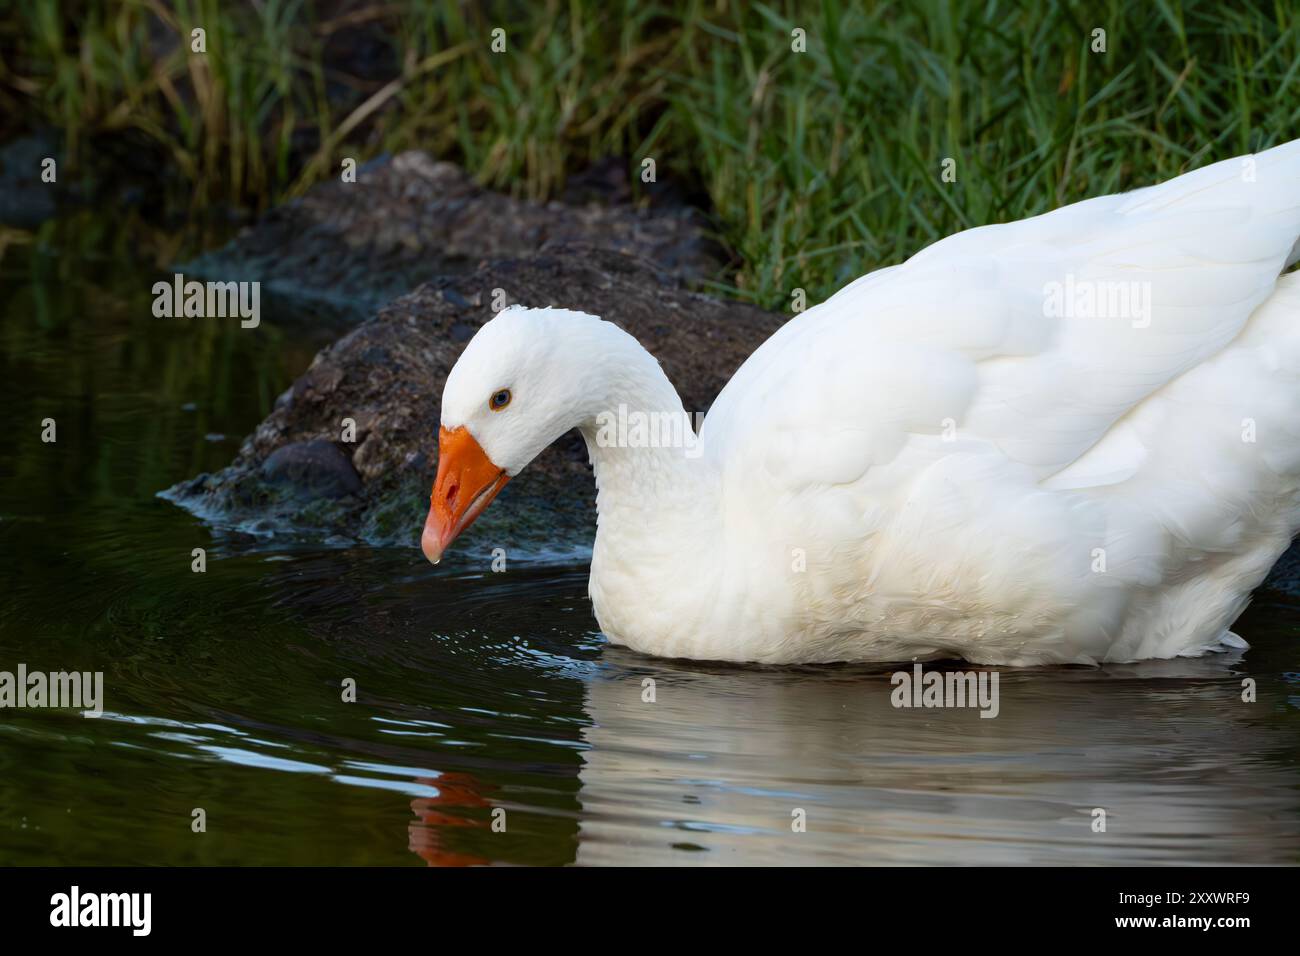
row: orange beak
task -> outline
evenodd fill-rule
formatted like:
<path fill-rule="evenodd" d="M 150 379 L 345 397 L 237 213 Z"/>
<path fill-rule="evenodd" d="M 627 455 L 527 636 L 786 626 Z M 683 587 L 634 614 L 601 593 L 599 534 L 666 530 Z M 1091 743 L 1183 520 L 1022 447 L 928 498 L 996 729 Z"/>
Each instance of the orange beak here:
<path fill-rule="evenodd" d="M 493 463 L 478 443 L 463 425 L 452 430 L 440 427 L 438 468 L 421 542 L 423 554 L 436 565 L 451 542 L 481 514 L 509 480 L 505 471 Z"/>

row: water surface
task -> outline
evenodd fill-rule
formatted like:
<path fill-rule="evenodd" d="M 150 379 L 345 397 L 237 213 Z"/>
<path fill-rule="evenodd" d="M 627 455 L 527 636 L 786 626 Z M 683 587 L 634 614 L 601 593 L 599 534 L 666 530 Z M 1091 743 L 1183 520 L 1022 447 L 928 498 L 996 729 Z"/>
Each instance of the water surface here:
<path fill-rule="evenodd" d="M 155 320 L 149 287 L 169 264 L 213 241 L 203 234 L 165 235 L 127 217 L 76 215 L 4 244 L 0 266 L 0 406 L 9 410 L 9 438 L 0 449 L 0 669 L 103 670 L 106 713 L 92 720 L 71 711 L 0 710 L 0 864 L 308 864 L 1289 863 L 1300 861 L 1300 608 L 1286 589 L 1263 590 L 1236 630 L 1254 645 L 1245 655 L 1111 667 L 1000 671 L 1000 716 L 981 720 L 977 711 L 894 709 L 889 667 L 746 668 L 659 661 L 608 646 L 595 628 L 582 565 L 513 560 L 505 573 L 491 573 L 487 557 L 456 552 L 436 570 L 415 550 L 334 546 L 216 531 L 155 495 L 173 482 L 221 467 L 332 331 L 265 308 L 260 329 L 240 330 L 237 320 Z M 41 443 L 39 422 L 57 420 L 58 442 Z M 207 573 L 191 572 L 192 548 L 207 549 Z M 1243 679 L 1256 680 L 1258 701 L 1242 702 Z M 206 812 L 206 833 L 191 830 L 194 809 Z M 1093 831 L 1094 809 L 1106 809 L 1106 832 Z M 346 680 L 357 686 L 356 702 L 342 700 Z"/>

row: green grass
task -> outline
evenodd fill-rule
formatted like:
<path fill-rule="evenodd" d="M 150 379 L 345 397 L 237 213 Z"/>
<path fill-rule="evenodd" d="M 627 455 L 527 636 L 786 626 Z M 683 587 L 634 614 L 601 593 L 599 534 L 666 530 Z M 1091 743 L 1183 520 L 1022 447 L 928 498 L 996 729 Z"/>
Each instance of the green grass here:
<path fill-rule="evenodd" d="M 736 254 L 736 268 L 719 278 L 719 289 L 769 306 L 787 309 L 795 286 L 815 302 L 861 272 L 896 261 L 958 228 L 1038 214 L 1065 202 L 1153 182 L 1201 164 L 1294 138 L 1300 113 L 1300 14 L 1293 3 L 1152 2 L 1099 4 L 984 2 L 746 4 L 690 1 L 675 5 L 614 0 L 529 3 L 312 3 L 296 0 L 89 3 L 75 18 L 45 0 L 31 0 L 0 26 L 0 108 L 61 127 L 74 163 L 97 138 L 130 131 L 180 175 L 196 205 L 228 200 L 262 207 L 338 173 L 340 158 L 417 147 L 463 163 L 487 185 L 539 200 L 556 195 L 567 177 L 604 155 L 623 157 L 636 186 L 643 157 L 654 157 L 660 183 L 676 182 L 709 204 L 720 235 Z M 188 53 L 191 25 L 207 28 L 207 55 Z M 491 29 L 507 29 L 508 51 L 491 52 Z M 1089 50 L 1095 28 L 1106 29 L 1107 52 Z M 794 28 L 806 31 L 807 52 L 791 51 Z M 956 182 L 941 181 L 943 159 L 955 160 Z"/>

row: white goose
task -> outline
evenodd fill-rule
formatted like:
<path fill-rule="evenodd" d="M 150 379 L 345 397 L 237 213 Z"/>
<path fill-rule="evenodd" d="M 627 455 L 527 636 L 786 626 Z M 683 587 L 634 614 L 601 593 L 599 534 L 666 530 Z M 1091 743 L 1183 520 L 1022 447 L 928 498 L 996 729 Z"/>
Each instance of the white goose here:
<path fill-rule="evenodd" d="M 973 229 L 937 242 L 903 264 L 868 274 L 784 326 L 748 359 L 721 393 L 695 441 L 653 448 L 607 429 L 617 411 L 685 415 L 680 399 L 655 359 L 624 331 L 593 316 L 560 310 L 509 308 L 483 326 L 452 369 L 443 397 L 437 476 L 421 546 L 432 561 L 543 448 L 574 426 L 586 437 L 598 488 L 598 525 L 589 591 L 601 630 L 615 643 L 662 656 L 774 663 L 922 659 L 953 655 L 984 664 L 1086 663 L 1176 657 L 1245 644 L 1227 630 L 1300 526 L 1300 275 L 1279 275 L 1300 256 L 1300 140 L 1250 157 L 1228 160 L 1135 192 L 1084 201 L 1028 220 Z"/>

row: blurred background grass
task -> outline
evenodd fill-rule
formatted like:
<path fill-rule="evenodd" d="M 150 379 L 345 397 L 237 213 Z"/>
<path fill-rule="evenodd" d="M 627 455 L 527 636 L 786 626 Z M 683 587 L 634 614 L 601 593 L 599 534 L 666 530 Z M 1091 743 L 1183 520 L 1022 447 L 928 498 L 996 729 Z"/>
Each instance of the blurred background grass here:
<path fill-rule="evenodd" d="M 705 207 L 735 258 L 735 269 L 718 280 L 726 292 L 773 307 L 788 309 L 792 287 L 803 287 L 813 303 L 864 271 L 900 260 L 941 236 L 965 227 L 1031 215 L 1080 198 L 1142 185 L 1211 161 L 1291 139 L 1300 113 L 1300 11 L 1292 0 L 1237 4 L 1159 0 L 1150 3 L 980 2 L 763 3 L 560 0 L 526 3 L 131 0 L 73 3 L 19 0 L 0 19 L 0 135 L 7 139 L 36 127 L 54 127 L 62 136 L 63 160 L 75 170 L 125 142 L 141 167 L 159 170 L 192 208 L 232 205 L 256 211 L 338 173 L 340 160 L 417 147 L 463 164 L 486 185 L 536 200 L 556 196 L 567 177 L 608 156 L 622 160 L 638 193 L 642 159 L 655 158 L 659 182 Z M 206 54 L 190 52 L 190 31 L 206 30 Z M 507 52 L 492 52 L 492 29 L 506 30 Z M 1091 52 L 1094 29 L 1106 30 L 1106 53 Z M 806 53 L 792 52 L 794 29 L 806 31 Z M 955 159 L 956 182 L 940 179 L 945 158 Z"/>

